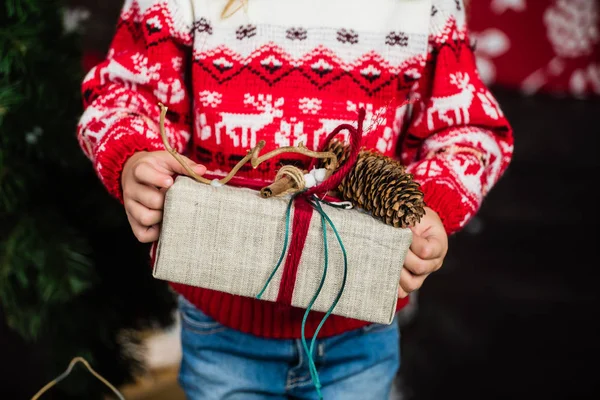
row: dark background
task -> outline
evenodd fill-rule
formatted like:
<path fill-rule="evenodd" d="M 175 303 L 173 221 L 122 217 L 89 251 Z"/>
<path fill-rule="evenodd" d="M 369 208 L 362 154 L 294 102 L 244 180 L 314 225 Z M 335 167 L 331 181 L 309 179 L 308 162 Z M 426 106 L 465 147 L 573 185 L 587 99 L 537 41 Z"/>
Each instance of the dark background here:
<path fill-rule="evenodd" d="M 430 277 L 418 295 L 418 311 L 402 330 L 402 364 L 398 384 L 406 399 L 429 400 L 446 398 L 475 399 L 564 399 L 598 398 L 599 379 L 597 302 L 598 298 L 596 287 L 598 211 L 598 137 L 600 133 L 600 101 L 563 98 L 547 95 L 528 97 L 503 88 L 492 88 L 515 131 L 515 152 L 513 161 L 505 175 L 487 197 L 478 215 L 464 231 L 450 238 L 449 254 L 442 269 Z M 2 384 L 21 389 L 26 393 L 42 385 L 38 363 L 43 361 L 43 347 L 27 346 L 0 324 L 0 380 Z M 85 5 L 93 15 L 86 23 L 85 47 L 103 52 L 108 46 L 122 1 L 118 0 L 78 0 L 71 3 Z"/>
<path fill-rule="evenodd" d="M 599 398 L 597 298 L 595 277 L 597 241 L 598 201 L 595 187 L 598 183 L 598 136 L 600 132 L 600 102 L 553 98 L 549 96 L 524 97 L 495 87 L 495 93 L 515 131 L 515 153 L 511 167 L 486 199 L 476 219 L 462 232 L 450 238 L 449 251 L 444 267 L 428 278 L 420 293 L 418 311 L 415 318 L 403 331 L 403 353 L 401 377 L 414 399 L 439 399 L 445 396 L 468 399 L 563 399 Z"/>

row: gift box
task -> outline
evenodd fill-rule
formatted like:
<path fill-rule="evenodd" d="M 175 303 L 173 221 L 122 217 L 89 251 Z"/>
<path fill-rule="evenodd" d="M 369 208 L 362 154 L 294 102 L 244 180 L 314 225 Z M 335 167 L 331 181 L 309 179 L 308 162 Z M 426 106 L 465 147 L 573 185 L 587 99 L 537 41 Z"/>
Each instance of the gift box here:
<path fill-rule="evenodd" d="M 179 176 L 166 194 L 161 235 L 158 242 L 153 274 L 155 278 L 255 298 L 262 292 L 261 300 L 286 302 L 295 307 L 307 309 L 321 285 L 320 293 L 312 305 L 311 310 L 326 312 L 334 305 L 333 314 L 375 323 L 391 324 L 396 310 L 400 273 L 412 239 L 412 230 L 392 227 L 357 209 L 343 209 L 323 203 L 322 209 L 331 222 L 323 233 L 323 221 L 320 213 L 314 212 L 305 203 L 291 202 L 289 197 L 262 198 L 257 190 L 239 187 L 202 184 L 184 176 Z M 310 213 L 308 228 L 297 223 L 303 213 Z M 328 273 L 322 283 L 325 265 Z M 294 268 L 293 257 L 300 258 Z M 303 247 L 293 241 L 303 240 Z M 298 238 L 299 231 L 306 231 L 302 237 Z M 269 280 L 279 262 L 280 267 Z M 290 248 L 285 251 L 286 238 Z M 327 241 L 327 257 L 324 251 Z"/>
<path fill-rule="evenodd" d="M 400 277 L 404 260 L 412 241 L 411 221 L 417 222 L 423 214 L 422 194 L 401 165 L 396 161 L 361 152 L 365 109 L 359 109 L 357 127 L 343 123 L 332 131 L 316 152 L 301 145 L 276 149 L 266 154 L 258 156 L 266 144 L 262 140 L 224 177 L 220 179 L 197 175 L 169 144 L 164 128 L 166 109 L 161 103 L 160 131 L 164 146 L 188 172 L 189 176 L 178 176 L 166 194 L 161 232 L 156 248 L 152 275 L 158 279 L 279 303 L 283 307 L 305 308 L 305 315 L 312 310 L 326 313 L 321 323 L 331 314 L 374 323 L 391 324 L 396 310 Z M 261 162 L 286 152 L 299 153 L 312 159 L 306 171 L 291 165 L 281 167 L 272 183 L 266 186 L 254 181 L 235 180 L 235 174 L 248 161 L 255 169 Z M 349 145 L 337 145 L 334 139 L 342 131 L 348 131 Z M 382 202 L 388 207 L 370 207 Z"/>

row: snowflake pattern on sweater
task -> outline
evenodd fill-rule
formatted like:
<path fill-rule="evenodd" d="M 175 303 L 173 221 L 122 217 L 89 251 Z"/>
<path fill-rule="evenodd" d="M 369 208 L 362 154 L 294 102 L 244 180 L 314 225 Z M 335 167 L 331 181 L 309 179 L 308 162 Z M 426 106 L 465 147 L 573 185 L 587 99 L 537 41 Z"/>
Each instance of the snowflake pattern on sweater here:
<path fill-rule="evenodd" d="M 225 1 L 197 0 L 126 0 L 108 56 L 87 74 L 82 86 L 85 108 L 78 129 L 78 139 L 85 153 L 91 159 L 102 182 L 115 197 L 122 199 L 119 176 L 127 158 L 137 151 L 164 150 L 158 131 L 159 101 L 168 106 L 166 130 L 172 145 L 217 174 L 228 172 L 260 139 L 267 142 L 264 151 L 301 142 L 316 149 L 329 132 L 342 123 L 355 124 L 360 107 L 366 110 L 364 145 L 400 159 L 422 185 L 426 203 L 439 213 L 449 234 L 463 227 L 508 166 L 512 153 L 512 131 L 495 99 L 481 81 L 469 43 L 462 0 L 371 0 L 367 8 L 361 0 L 268 0 L 253 2 L 227 19 L 219 18 Z M 281 164 L 306 162 L 300 155 L 270 160 L 256 169 L 244 168 L 240 172 L 250 178 L 271 180 Z"/>

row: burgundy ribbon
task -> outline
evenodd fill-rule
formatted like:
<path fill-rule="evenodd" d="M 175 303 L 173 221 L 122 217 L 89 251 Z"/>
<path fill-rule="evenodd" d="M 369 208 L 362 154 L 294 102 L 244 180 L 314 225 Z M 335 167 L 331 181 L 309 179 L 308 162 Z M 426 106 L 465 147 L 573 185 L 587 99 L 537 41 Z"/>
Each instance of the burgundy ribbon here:
<path fill-rule="evenodd" d="M 341 124 L 329 134 L 318 150 L 322 152 L 332 139 L 342 131 L 346 129 L 349 133 L 350 145 L 350 153 L 348 158 L 328 179 L 298 195 L 294 201 L 294 210 L 290 243 L 285 262 L 277 299 L 277 303 L 284 306 L 291 306 L 292 298 L 299 265 L 306 240 L 313 212 L 313 208 L 307 199 L 315 195 L 319 197 L 325 196 L 330 190 L 337 188 L 356 162 L 361 147 L 365 109 L 360 109 L 358 115 L 358 128 L 348 124 Z M 314 158 L 309 166 L 309 170 L 315 167 L 318 160 Z"/>

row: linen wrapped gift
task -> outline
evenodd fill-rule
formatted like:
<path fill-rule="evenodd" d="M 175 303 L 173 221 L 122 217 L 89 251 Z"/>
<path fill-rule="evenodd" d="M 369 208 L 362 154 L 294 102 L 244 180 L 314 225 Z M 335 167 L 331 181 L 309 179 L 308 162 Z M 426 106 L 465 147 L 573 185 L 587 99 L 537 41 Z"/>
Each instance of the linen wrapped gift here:
<path fill-rule="evenodd" d="M 159 279 L 285 304 L 304 309 L 310 309 L 375 323 L 390 324 L 396 311 L 400 273 L 413 236 L 410 229 L 393 227 L 356 208 L 344 209 L 321 200 L 340 180 L 356 160 L 358 151 L 354 151 L 341 167 L 334 172 L 320 185 L 284 196 L 264 198 L 259 190 L 221 184 L 228 180 L 199 182 L 186 176 L 179 176 L 166 194 L 161 233 L 157 246 L 153 275 Z M 350 130 L 352 147 L 357 150 L 362 134 L 362 119 L 359 119 L 359 130 L 346 124 L 330 134 L 330 138 L 343 129 Z M 258 149 L 252 149 L 247 157 L 256 166 L 263 158 L 257 157 Z M 304 153 L 315 156 L 322 154 L 303 148 Z M 177 156 L 169 146 L 163 136 L 167 150 Z"/>

